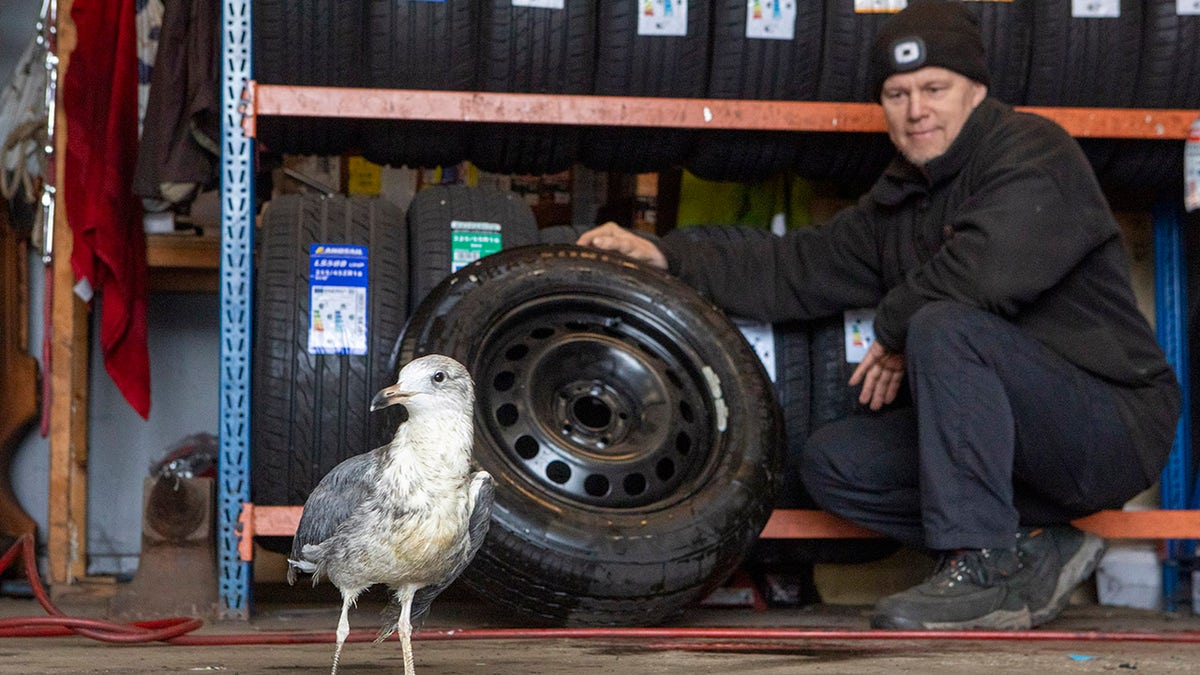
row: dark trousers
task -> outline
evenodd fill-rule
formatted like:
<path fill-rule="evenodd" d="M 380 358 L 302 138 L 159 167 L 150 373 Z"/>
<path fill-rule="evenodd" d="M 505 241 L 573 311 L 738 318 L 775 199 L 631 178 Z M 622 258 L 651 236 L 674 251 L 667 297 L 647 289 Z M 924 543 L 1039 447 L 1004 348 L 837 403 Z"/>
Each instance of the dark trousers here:
<path fill-rule="evenodd" d="M 805 486 L 819 506 L 909 545 L 939 549 L 1010 547 L 1019 526 L 1063 523 L 1104 508 L 1117 508 L 1149 485 L 1115 405 L 1109 385 L 1066 361 L 999 316 L 954 302 L 933 302 L 913 317 L 905 350 L 907 381 L 913 402 L 848 417 L 815 430 L 806 448 L 801 470 Z"/>

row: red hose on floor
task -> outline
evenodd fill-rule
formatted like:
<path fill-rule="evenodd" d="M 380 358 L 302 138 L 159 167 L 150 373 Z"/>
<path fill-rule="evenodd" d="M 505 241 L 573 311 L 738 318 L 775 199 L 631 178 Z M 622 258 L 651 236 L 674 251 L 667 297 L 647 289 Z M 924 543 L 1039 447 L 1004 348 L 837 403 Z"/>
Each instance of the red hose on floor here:
<path fill-rule="evenodd" d="M 421 631 L 412 637 L 417 640 L 631 639 L 646 640 L 774 640 L 776 644 L 682 644 L 678 642 L 650 642 L 640 646 L 651 649 L 718 651 L 724 649 L 752 650 L 756 647 L 779 648 L 778 641 L 842 641 L 863 640 L 878 641 L 915 640 L 992 641 L 1200 643 L 1200 631 L 1186 631 L 1163 633 L 1084 631 L 996 631 L 980 630 L 946 631 L 836 630 L 779 628 L 530 628 Z M 0 571 L 6 570 L 18 554 L 23 554 L 25 572 L 35 596 L 50 616 L 0 619 L 0 637 L 57 637 L 74 634 L 111 643 L 165 642 L 176 645 L 207 646 L 334 643 L 334 632 L 187 635 L 203 624 L 199 619 L 177 618 L 123 624 L 65 616 L 50 600 L 37 573 L 32 535 L 23 535 L 0 559 Z M 375 631 L 352 631 L 347 642 L 369 642 L 375 639 Z"/>
<path fill-rule="evenodd" d="M 23 558 L 25 575 L 37 600 L 50 616 L 44 617 L 13 618 L 0 620 L 0 637 L 25 637 L 61 635 L 72 633 L 107 642 L 127 643 L 171 640 L 202 626 L 200 619 L 182 618 L 130 624 L 121 624 L 100 620 L 73 618 L 67 616 L 53 604 L 40 580 L 37 569 L 33 536 L 25 533 L 0 559 L 0 572 L 7 569 L 20 553 Z M 42 626 L 50 627 L 44 630 L 37 630 Z"/>

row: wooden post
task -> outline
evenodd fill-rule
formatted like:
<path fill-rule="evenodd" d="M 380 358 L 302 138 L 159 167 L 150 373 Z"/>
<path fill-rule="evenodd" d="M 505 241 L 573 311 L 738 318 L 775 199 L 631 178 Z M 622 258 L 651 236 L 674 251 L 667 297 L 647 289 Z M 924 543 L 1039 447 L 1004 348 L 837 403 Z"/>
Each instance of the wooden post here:
<path fill-rule="evenodd" d="M 54 228 L 53 281 L 47 292 L 53 298 L 49 384 L 51 388 L 48 539 L 49 580 L 52 585 L 71 583 L 86 574 L 87 520 L 87 466 L 89 327 L 86 305 L 74 294 L 74 276 L 71 267 L 72 235 L 67 222 L 64 200 L 64 165 L 67 131 L 60 84 L 57 97 L 55 127 L 55 182 L 57 187 Z M 57 17 L 58 73 L 62 84 L 76 40 L 75 27 L 70 18 L 72 0 L 59 0 Z"/>
<path fill-rule="evenodd" d="M 12 487 L 10 472 L 13 457 L 19 443 L 38 418 L 38 372 L 36 360 L 26 352 L 28 337 L 28 295 L 26 246 L 8 222 L 8 203 L 0 197 L 0 322 L 0 391 L 5 392 L 0 398 L 0 534 L 14 539 L 25 534 L 35 534 L 36 523 L 18 502 Z"/>

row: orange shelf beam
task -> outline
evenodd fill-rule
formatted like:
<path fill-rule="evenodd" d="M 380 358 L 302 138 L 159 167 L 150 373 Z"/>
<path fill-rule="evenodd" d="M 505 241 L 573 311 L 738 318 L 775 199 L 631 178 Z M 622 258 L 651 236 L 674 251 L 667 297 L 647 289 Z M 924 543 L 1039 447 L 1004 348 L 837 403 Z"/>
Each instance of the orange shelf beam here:
<path fill-rule="evenodd" d="M 1137 511 L 1107 510 L 1073 521 L 1075 526 L 1106 538 L 1121 539 L 1200 539 L 1200 510 L 1151 510 Z M 778 539 L 879 537 L 878 534 L 823 511 L 778 509 L 774 511 L 760 537 Z"/>
<path fill-rule="evenodd" d="M 362 118 L 485 123 L 502 123 L 741 130 L 849 132 L 883 132 L 885 128 L 881 107 L 873 103 L 767 101 L 472 92 L 265 85 L 250 81 L 245 91 L 243 129 L 247 136 L 256 136 L 256 116 L 294 115 L 339 118 Z M 1018 107 L 1054 119 L 1075 137 L 1186 140 L 1191 123 L 1200 115 L 1196 110 L 1039 107 Z"/>
<path fill-rule="evenodd" d="M 1073 521 L 1075 526 L 1109 539 L 1200 539 L 1200 510 L 1153 510 L 1135 511 L 1107 510 Z M 765 539 L 811 539 L 878 538 L 879 534 L 826 512 L 817 510 L 776 509 L 759 537 Z M 239 553 L 243 561 L 253 560 L 252 538 L 256 536 L 294 536 L 302 511 L 301 506 L 257 506 L 246 502 L 239 520 L 241 527 Z"/>

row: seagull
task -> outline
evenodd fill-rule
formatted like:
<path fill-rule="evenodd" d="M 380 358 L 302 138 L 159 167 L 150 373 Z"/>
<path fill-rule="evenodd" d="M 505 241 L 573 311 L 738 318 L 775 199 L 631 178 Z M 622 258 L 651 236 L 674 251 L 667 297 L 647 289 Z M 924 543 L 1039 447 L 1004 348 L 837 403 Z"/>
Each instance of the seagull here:
<path fill-rule="evenodd" d="M 323 575 L 339 589 L 343 600 L 331 675 L 336 675 L 341 649 L 349 632 L 348 611 L 362 592 L 376 584 L 386 584 L 393 595 L 383 613 L 384 621 L 376 643 L 399 631 L 406 675 L 414 675 L 411 641 L 412 626 L 420 622 L 435 597 L 463 572 L 480 548 L 488 529 L 494 494 L 493 478 L 485 471 L 471 472 L 474 404 L 474 385 L 466 367 L 448 356 L 433 354 L 414 359 L 401 369 L 396 384 L 383 389 L 371 400 L 371 411 L 402 403 L 409 413 L 389 444 L 347 459 L 331 469 L 306 500 L 293 542 L 287 577 L 293 585 L 298 572 L 311 573 L 314 587 Z"/>

